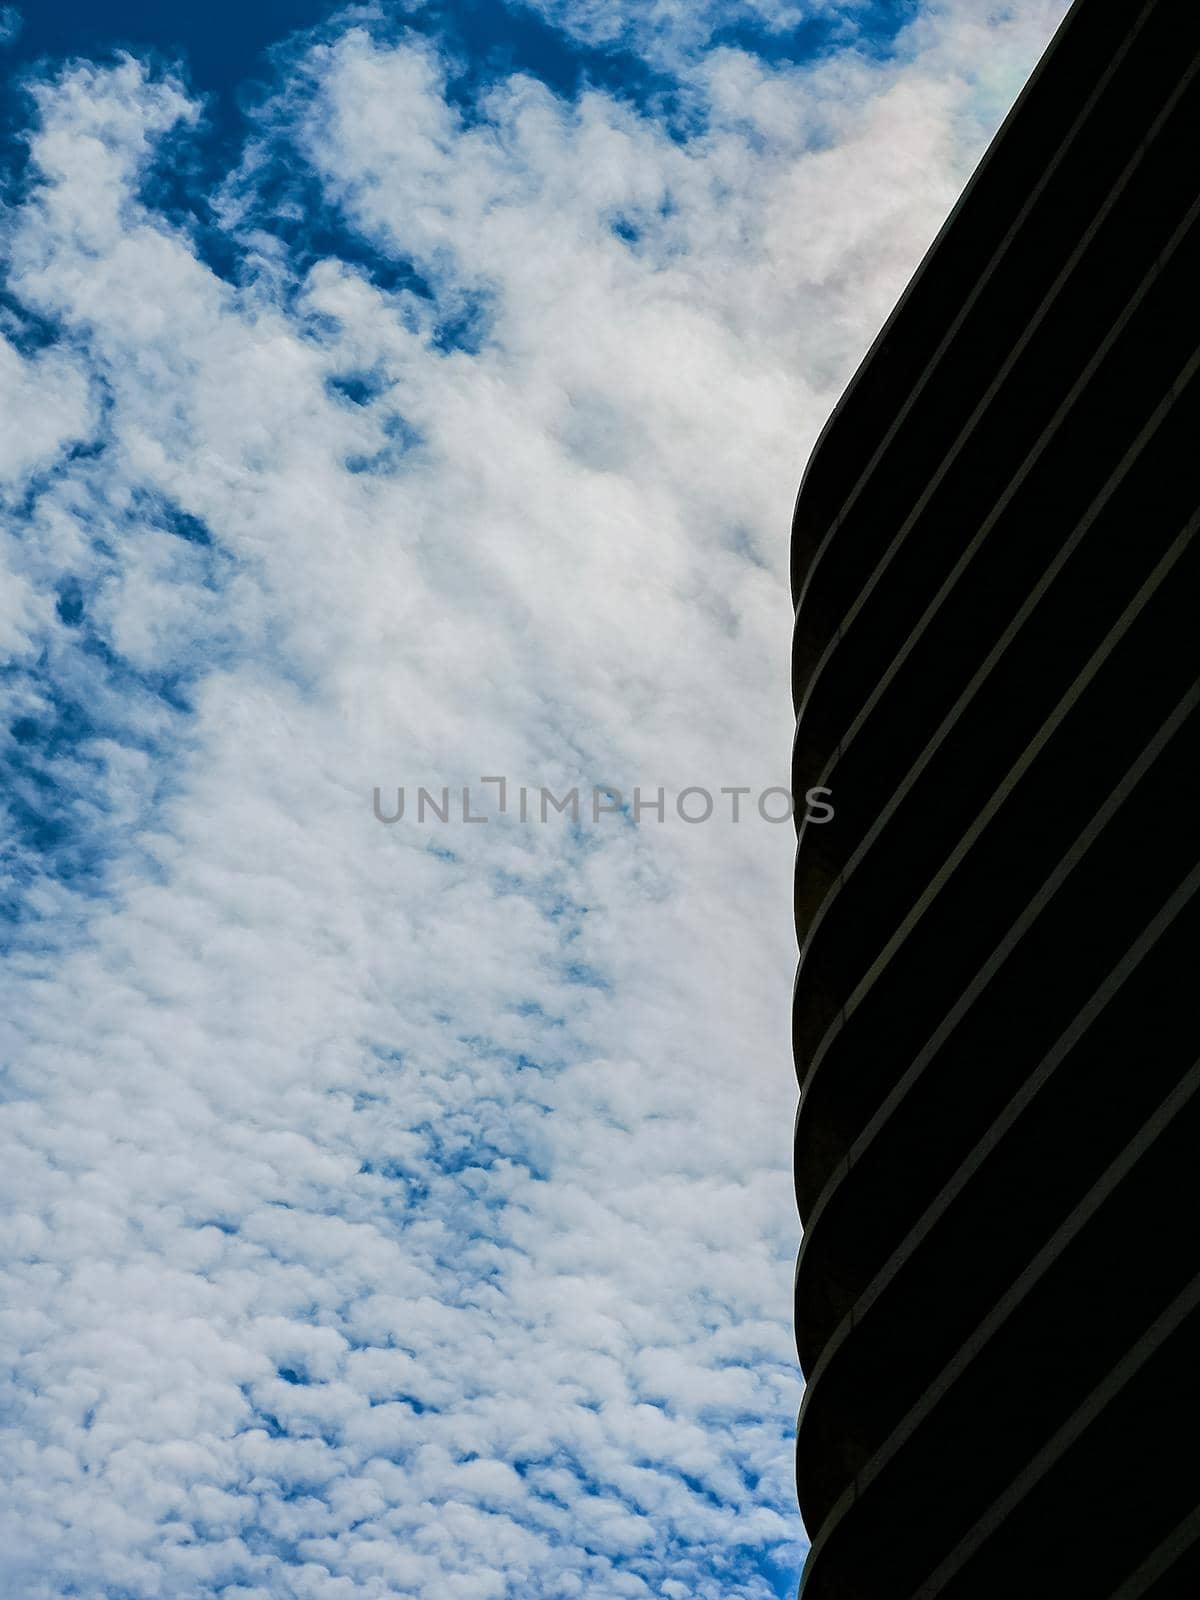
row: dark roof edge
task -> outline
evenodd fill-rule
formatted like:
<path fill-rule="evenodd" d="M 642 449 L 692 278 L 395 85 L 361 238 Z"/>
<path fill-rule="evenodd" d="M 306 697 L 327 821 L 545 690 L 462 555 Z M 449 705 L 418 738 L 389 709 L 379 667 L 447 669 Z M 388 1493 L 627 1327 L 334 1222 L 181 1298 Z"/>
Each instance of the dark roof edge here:
<path fill-rule="evenodd" d="M 933 259 L 941 250 L 991 164 L 1010 127 L 1018 117 L 1084 6 L 1085 0 L 1074 0 L 1069 8 L 940 228 L 823 425 L 806 463 L 794 505 L 792 521 L 794 563 L 794 536 L 799 513 L 813 469 L 846 407 L 866 375 L 873 367 L 882 348 L 924 277 Z M 803 576 L 793 565 L 790 577 L 793 608 L 798 602 Z"/>

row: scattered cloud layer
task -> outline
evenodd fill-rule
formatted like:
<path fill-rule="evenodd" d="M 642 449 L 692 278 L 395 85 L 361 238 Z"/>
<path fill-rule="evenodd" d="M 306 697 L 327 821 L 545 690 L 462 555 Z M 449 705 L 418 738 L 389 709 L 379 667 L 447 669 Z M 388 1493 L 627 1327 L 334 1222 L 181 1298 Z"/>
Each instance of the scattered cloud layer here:
<path fill-rule="evenodd" d="M 1 448 L 6 941 L 0 1177 L 6 1212 L 0 1593 L 25 1600 L 638 1598 L 756 1600 L 791 1589 L 804 1550 L 791 1487 L 791 1433 L 799 1392 L 789 1328 L 795 1221 L 788 1174 L 791 830 L 761 822 L 495 817 L 486 825 L 375 821 L 372 788 L 476 785 L 483 773 L 562 790 L 778 784 L 787 768 L 787 514 L 815 433 L 1062 10 L 1032 0 L 1002 13 L 966 2 L 928 8 L 885 61 L 850 47 L 798 68 L 723 46 L 695 55 L 686 82 L 703 115 L 689 135 L 605 92 L 563 101 L 530 75 L 506 77 L 464 105 L 439 46 L 362 11 L 291 50 L 241 156 L 190 223 L 163 199 L 172 164 L 203 131 L 201 109 L 176 80 L 135 60 L 74 64 L 35 85 L 30 170 L 6 211 L 0 401 L 19 421 Z M 562 5 L 545 14 L 603 43 L 620 8 Z M 675 26 L 670 7 L 633 7 L 622 29 Z"/>

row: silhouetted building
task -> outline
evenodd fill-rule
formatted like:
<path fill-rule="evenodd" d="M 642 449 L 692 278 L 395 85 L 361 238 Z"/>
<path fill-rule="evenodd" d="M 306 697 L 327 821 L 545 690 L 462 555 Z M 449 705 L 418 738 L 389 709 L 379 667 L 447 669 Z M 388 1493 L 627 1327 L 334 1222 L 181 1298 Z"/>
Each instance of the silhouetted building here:
<path fill-rule="evenodd" d="M 825 429 L 804 478 L 794 523 L 796 791 L 831 786 L 835 820 L 802 831 L 797 860 L 796 1191 L 804 1232 L 796 1283 L 796 1329 L 807 1385 L 797 1434 L 797 1488 L 812 1547 L 801 1585 L 802 1600 L 1126 1600 L 1200 1596 L 1200 896 L 1200 576 L 1198 572 L 1200 297 L 1200 7 L 1189 0 L 1083 0 L 1076 4 Z"/>

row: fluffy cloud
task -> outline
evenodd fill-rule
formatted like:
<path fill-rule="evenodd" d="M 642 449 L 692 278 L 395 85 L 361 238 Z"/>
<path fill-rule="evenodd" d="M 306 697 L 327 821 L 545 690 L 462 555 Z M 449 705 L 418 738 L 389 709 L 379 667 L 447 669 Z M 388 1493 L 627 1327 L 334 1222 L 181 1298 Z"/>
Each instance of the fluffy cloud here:
<path fill-rule="evenodd" d="M 0 1178 L 7 1196 L 2 1592 L 29 1600 L 222 1594 L 232 1600 L 655 1595 L 755 1600 L 790 1588 L 803 1551 L 789 1477 L 797 1381 L 790 1339 L 789 829 L 758 819 L 681 824 L 672 803 L 685 785 L 767 787 L 787 771 L 787 516 L 806 450 L 1057 14 L 1033 2 L 997 21 L 964 5 L 929 13 L 886 63 L 849 50 L 802 69 L 719 48 L 688 67 L 689 132 L 596 91 L 567 104 L 529 76 L 496 82 L 464 109 L 436 46 L 359 14 L 293 53 L 240 163 L 208 196 L 233 273 L 222 276 L 209 238 L 156 209 L 158 172 L 199 114 L 180 86 L 134 63 L 74 67 L 38 90 L 31 178 L 6 228 L 12 312 L 0 383 L 25 424 L 4 454 L 9 804 L 3 833 L 9 907 Z M 668 817 L 519 820 L 516 786 L 666 788 Z M 416 785 L 470 785 L 486 826 L 413 818 Z M 410 803 L 390 826 L 372 816 L 373 787 Z M 478 784 L 481 773 L 510 778 L 508 816 Z M 984 26 L 992 65 L 984 82 L 965 63 Z"/>

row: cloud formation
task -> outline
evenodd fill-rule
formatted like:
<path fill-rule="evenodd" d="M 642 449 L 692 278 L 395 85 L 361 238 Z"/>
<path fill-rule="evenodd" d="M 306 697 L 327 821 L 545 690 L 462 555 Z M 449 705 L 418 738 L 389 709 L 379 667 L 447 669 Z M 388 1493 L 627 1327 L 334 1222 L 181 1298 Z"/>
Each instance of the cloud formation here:
<path fill-rule="evenodd" d="M 785 780 L 789 739 L 786 539 L 791 497 L 817 430 L 1062 10 L 1033 0 L 998 17 L 968 2 L 923 11 L 886 59 L 848 47 L 808 65 L 777 65 L 728 46 L 697 53 L 686 68 L 687 129 L 604 92 L 564 102 L 530 75 L 503 78 L 464 104 L 440 47 L 364 10 L 291 49 L 236 169 L 218 177 L 195 221 L 166 208 L 163 181 L 202 117 L 181 83 L 134 60 L 74 64 L 36 86 L 30 173 L 8 212 L 0 398 L 20 421 L 0 452 L 6 736 L 3 1160 L 6 1372 L 0 1592 L 27 1600 L 225 1596 L 229 1600 L 619 1596 L 759 1600 L 791 1588 L 804 1550 L 791 1487 L 791 1431 L 799 1394 L 788 1321 L 795 1220 L 788 1180 L 791 829 L 763 823 L 498 818 L 483 825 L 375 821 L 371 788 L 477 784 L 481 773 L 554 788 L 767 785 Z M 595 38 L 600 11 L 562 5 L 547 15 Z"/>

